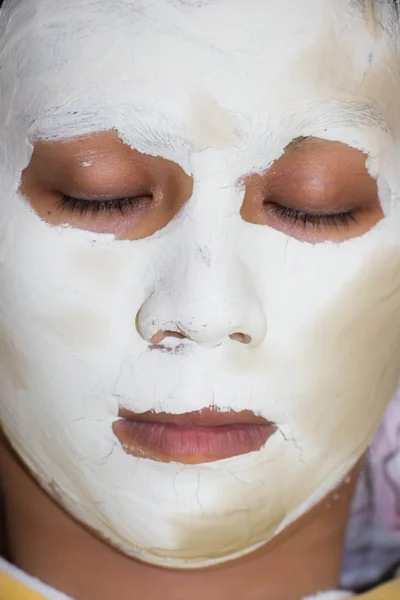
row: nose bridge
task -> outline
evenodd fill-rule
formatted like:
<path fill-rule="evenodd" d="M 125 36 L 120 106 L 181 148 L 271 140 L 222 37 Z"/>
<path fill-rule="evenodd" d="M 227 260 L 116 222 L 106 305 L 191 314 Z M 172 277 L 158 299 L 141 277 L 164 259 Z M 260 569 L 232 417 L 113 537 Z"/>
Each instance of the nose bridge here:
<path fill-rule="evenodd" d="M 161 331 L 177 332 L 198 343 L 203 344 L 218 345 L 233 334 L 242 334 L 254 344 L 259 344 L 265 336 L 266 318 L 249 271 L 240 259 L 237 247 L 237 228 L 239 217 L 234 214 L 224 214 L 222 207 L 211 212 L 194 208 L 186 217 L 182 225 L 183 229 L 176 259 L 170 263 L 169 272 L 164 273 L 163 280 L 159 287 L 141 309 L 141 328 L 147 340 Z"/>
<path fill-rule="evenodd" d="M 186 234 L 195 244 L 194 250 L 199 251 L 203 261 L 209 256 L 210 260 L 210 266 L 216 266 L 218 258 L 225 257 L 225 263 L 230 255 L 231 245 L 234 240 L 237 229 L 240 210 L 244 194 L 236 185 L 236 179 L 218 153 L 208 150 L 203 157 L 195 162 L 194 175 L 193 195 L 187 207 Z"/>
<path fill-rule="evenodd" d="M 186 237 L 191 246 L 191 253 L 190 258 L 201 270 L 204 275 L 211 276 L 225 268 L 230 264 L 231 268 L 234 257 L 232 241 L 234 240 L 237 227 L 237 216 L 233 211 L 228 209 L 228 190 L 223 190 L 223 194 L 213 194 L 214 203 L 208 197 L 206 202 L 202 205 L 195 199 L 188 215 L 186 231 Z"/>

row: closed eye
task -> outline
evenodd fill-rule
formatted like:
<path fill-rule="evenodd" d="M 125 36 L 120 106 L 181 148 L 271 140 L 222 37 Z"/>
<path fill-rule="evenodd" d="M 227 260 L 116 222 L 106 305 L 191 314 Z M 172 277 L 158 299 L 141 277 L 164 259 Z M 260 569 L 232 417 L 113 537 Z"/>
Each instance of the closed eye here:
<path fill-rule="evenodd" d="M 116 214 L 124 215 L 134 206 L 141 206 L 148 200 L 153 198 L 153 194 L 142 194 L 134 196 L 112 199 L 87 199 L 77 198 L 64 194 L 60 194 L 60 198 L 57 202 L 58 207 L 62 213 L 77 214 L 81 216 L 90 215 L 95 217 L 102 214 Z"/>
<path fill-rule="evenodd" d="M 275 202 L 267 201 L 264 205 L 266 206 L 268 211 L 272 211 L 277 217 L 294 225 L 300 224 L 300 226 L 317 228 L 324 227 L 330 227 L 334 228 L 349 227 L 351 224 L 358 223 L 355 215 L 353 211 L 334 213 L 322 213 L 320 214 L 297 210 L 290 207 L 283 206 Z"/>

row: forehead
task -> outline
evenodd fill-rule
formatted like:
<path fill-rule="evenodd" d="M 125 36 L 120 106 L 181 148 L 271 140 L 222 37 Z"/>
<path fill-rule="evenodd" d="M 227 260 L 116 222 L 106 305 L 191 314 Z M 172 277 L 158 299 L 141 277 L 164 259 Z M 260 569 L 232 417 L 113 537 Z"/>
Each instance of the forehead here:
<path fill-rule="evenodd" d="M 230 146 L 241 132 L 271 130 L 276 133 L 290 129 L 288 137 L 300 134 L 320 135 L 327 125 L 334 128 L 357 123 L 380 128 L 384 126 L 371 91 L 378 87 L 372 85 L 363 93 L 365 78 L 378 45 L 362 9 L 362 0 L 338 0 L 205 0 L 58 0 L 14 0 L 6 11 L 2 28 L 0 57 L 3 64 L 0 81 L 5 97 L 13 98 L 13 116 L 45 122 L 47 116 L 58 117 L 67 134 L 72 120 L 79 131 L 124 126 L 134 112 L 136 122 L 151 126 L 166 140 L 171 131 L 182 139 L 197 140 L 198 145 Z"/>
<path fill-rule="evenodd" d="M 76 87 L 94 80 L 105 87 L 115 82 L 134 80 L 136 84 L 153 80 L 174 83 L 184 80 L 189 84 L 226 89 L 226 83 L 236 81 L 236 91 L 245 83 L 257 88 L 261 96 L 265 90 L 260 75 L 268 78 L 268 83 L 286 76 L 301 82 L 302 77 L 322 75 L 328 59 L 340 65 L 345 74 L 333 73 L 342 84 L 346 78 L 357 78 L 365 68 L 371 48 L 371 37 L 359 10 L 347 0 L 249 0 L 215 0 L 211 2 L 197 2 L 185 0 L 85 0 L 62 0 L 56 3 L 50 0 L 18 0 L 11 9 L 6 31 L 7 45 L 17 53 L 17 67 L 21 78 L 51 75 L 60 80 L 73 75 Z"/>

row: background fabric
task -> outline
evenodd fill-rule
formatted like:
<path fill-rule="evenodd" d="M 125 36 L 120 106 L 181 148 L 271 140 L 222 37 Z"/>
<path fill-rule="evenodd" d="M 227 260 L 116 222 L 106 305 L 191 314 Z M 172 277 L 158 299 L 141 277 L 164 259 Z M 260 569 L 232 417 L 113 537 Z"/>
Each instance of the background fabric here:
<path fill-rule="evenodd" d="M 400 389 L 387 409 L 378 433 L 368 454 L 366 465 L 359 482 L 349 524 L 342 579 L 344 587 L 353 589 L 362 588 L 394 576 L 400 566 Z"/>

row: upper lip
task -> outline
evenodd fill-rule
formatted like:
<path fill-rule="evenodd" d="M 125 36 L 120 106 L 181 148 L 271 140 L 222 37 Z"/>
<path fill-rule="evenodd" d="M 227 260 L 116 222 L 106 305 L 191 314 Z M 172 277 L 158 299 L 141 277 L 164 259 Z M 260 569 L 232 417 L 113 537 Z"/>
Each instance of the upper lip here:
<path fill-rule="evenodd" d="M 182 414 L 158 413 L 151 411 L 140 413 L 135 413 L 122 407 L 119 411 L 119 417 L 125 419 L 137 422 L 147 422 L 189 427 L 213 427 L 235 425 L 271 425 L 274 424 L 264 418 L 256 415 L 247 409 L 239 412 L 231 411 L 224 412 L 211 408 L 205 408 L 201 410 L 186 413 Z"/>

